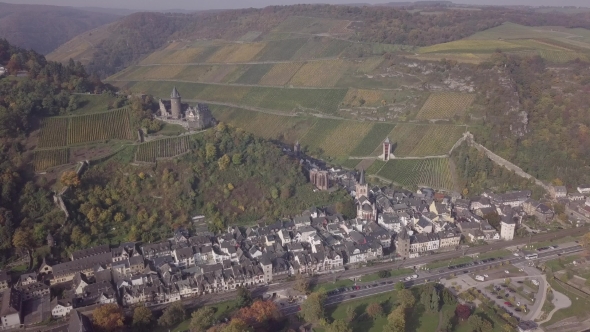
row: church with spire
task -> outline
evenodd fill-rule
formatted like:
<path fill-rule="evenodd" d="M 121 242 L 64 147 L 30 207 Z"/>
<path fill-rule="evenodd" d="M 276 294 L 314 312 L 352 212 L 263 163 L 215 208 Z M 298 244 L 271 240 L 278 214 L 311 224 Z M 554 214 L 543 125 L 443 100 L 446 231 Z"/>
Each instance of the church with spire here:
<path fill-rule="evenodd" d="M 159 111 L 157 115 L 158 119 L 168 123 L 181 125 L 190 130 L 201 130 L 209 127 L 215 124 L 215 120 L 212 116 L 207 104 L 197 103 L 194 108 L 186 103 L 182 104 L 181 95 L 175 86 L 170 94 L 170 100 L 159 100 Z"/>
<path fill-rule="evenodd" d="M 377 221 L 377 211 L 375 203 L 371 201 L 367 183 L 365 177 L 365 173 L 364 169 L 361 169 L 359 179 L 355 187 L 355 194 L 357 210 L 357 218 L 363 219 L 369 221 Z"/>

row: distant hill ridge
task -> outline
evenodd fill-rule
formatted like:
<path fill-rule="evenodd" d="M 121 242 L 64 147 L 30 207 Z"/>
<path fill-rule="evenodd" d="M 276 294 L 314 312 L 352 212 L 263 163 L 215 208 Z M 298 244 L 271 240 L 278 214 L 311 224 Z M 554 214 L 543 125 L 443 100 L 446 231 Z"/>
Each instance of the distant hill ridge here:
<path fill-rule="evenodd" d="M 44 5 L 28 5 L 4 3 L 0 2 L 0 38 L 6 38 L 11 44 L 28 49 L 32 49 L 40 53 L 47 54 L 74 37 L 84 32 L 114 21 L 121 17 L 114 14 L 94 12 L 76 8 Z"/>
<path fill-rule="evenodd" d="M 321 5 L 272 6 L 260 9 L 251 8 L 216 12 L 201 12 L 190 14 L 144 12 L 132 14 L 115 23 L 106 31 L 103 27 L 99 28 L 100 38 L 89 42 L 89 34 L 82 34 L 47 57 L 56 61 L 66 61 L 71 57 L 77 60 L 83 60 L 91 72 L 107 77 L 137 62 L 173 40 L 215 40 L 238 41 L 249 33 L 257 32 L 253 41 L 292 38 L 295 32 L 299 32 L 297 22 L 289 22 L 290 30 L 274 31 L 291 17 L 308 17 L 355 22 L 347 27 L 351 33 L 346 37 L 352 41 L 419 46 L 426 46 L 458 40 L 507 22 L 531 26 L 540 25 L 590 28 L 589 13 L 570 14 L 558 13 L 540 13 L 532 11 L 495 7 L 484 10 L 453 10 L 436 0 L 431 7 L 424 5 L 432 2 L 418 3 L 424 10 L 435 9 L 435 15 L 423 15 L 400 8 L 375 6 L 365 7 Z M 308 27 L 312 34 L 327 33 L 331 31 L 317 31 L 321 26 Z"/>

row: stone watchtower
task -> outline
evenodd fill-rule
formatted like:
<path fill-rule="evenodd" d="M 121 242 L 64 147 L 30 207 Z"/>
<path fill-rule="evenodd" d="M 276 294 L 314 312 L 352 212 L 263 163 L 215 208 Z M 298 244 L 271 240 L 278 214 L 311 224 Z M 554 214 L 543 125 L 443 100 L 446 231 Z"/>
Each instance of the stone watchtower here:
<path fill-rule="evenodd" d="M 383 143 L 383 159 L 384 161 L 388 161 L 390 158 L 391 148 L 391 144 L 389 138 L 387 137 Z"/>
<path fill-rule="evenodd" d="M 409 235 L 405 226 L 403 226 L 401 230 L 397 235 L 396 239 L 395 240 L 395 249 L 397 254 L 404 259 L 408 258 L 409 257 L 410 245 L 410 239 Z"/>
<path fill-rule="evenodd" d="M 171 117 L 175 119 L 180 119 L 181 117 L 181 97 L 176 87 L 174 87 L 170 96 L 171 106 L 170 113 L 171 111 Z"/>

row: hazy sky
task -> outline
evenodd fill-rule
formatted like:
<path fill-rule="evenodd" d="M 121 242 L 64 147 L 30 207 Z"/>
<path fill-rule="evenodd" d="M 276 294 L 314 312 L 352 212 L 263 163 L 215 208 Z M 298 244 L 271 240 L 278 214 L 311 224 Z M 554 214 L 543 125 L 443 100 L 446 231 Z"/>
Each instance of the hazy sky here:
<path fill-rule="evenodd" d="M 159 0 L 0 0 L 0 2 L 5 2 L 23 4 L 48 4 L 53 5 L 82 7 L 87 6 L 95 7 L 136 9 L 153 10 L 178 9 L 194 10 L 215 9 L 257 7 L 262 7 L 270 5 L 283 5 L 299 3 L 328 3 L 332 4 L 341 3 L 380 3 L 397 2 L 393 0 L 312 0 L 167 0 L 163 1 Z M 579 6 L 590 7 L 590 0 L 453 0 L 454 3 L 507 5 L 525 5 L 548 6 Z"/>

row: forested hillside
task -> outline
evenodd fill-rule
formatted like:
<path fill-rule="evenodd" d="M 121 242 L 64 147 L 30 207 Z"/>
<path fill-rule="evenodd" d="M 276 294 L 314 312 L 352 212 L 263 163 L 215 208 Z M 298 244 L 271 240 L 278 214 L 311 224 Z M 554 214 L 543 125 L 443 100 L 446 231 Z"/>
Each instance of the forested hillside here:
<path fill-rule="evenodd" d="M 546 14 L 523 10 L 492 8 L 484 10 L 451 10 L 443 9 L 435 15 L 425 15 L 421 13 L 387 7 L 360 7 L 317 5 L 295 5 L 293 6 L 273 6 L 262 9 L 252 9 L 230 10 L 218 13 L 174 14 L 148 13 L 138 13 L 130 15 L 121 20 L 95 48 L 95 52 L 89 64 L 89 70 L 105 77 L 121 70 L 171 41 L 181 39 L 195 40 L 200 39 L 251 40 L 271 39 L 288 36 L 296 32 L 311 35 L 323 32 L 322 28 L 331 27 L 329 32 L 349 40 L 373 43 L 401 44 L 415 46 L 425 46 L 457 40 L 506 22 L 512 22 L 527 25 L 536 25 L 578 27 L 590 27 L 588 14 L 569 15 L 557 13 Z M 324 25 L 308 26 L 293 25 L 294 21 L 305 22 L 305 17 L 323 18 L 327 20 Z M 57 53 L 61 54 L 58 60 L 65 61 L 70 57 L 78 55 L 61 48 Z M 291 27 L 276 33 L 266 34 L 281 24 Z M 340 20 L 339 24 L 331 25 L 329 20 Z"/>
<path fill-rule="evenodd" d="M 14 45 L 33 50 L 43 54 L 49 53 L 70 39 L 84 32 L 114 21 L 120 17 L 112 14 L 87 11 L 70 7 L 65 7 L 38 5 L 9 4 L 0 2 L 0 38 L 5 38 Z"/>
<path fill-rule="evenodd" d="M 43 56 L 33 51 L 27 51 L 11 45 L 5 40 L 0 40 L 0 66 L 5 66 L 10 74 L 20 73 L 22 77 L 11 76 L 0 78 L 0 139 L 2 146 L 0 153 L 0 182 L 2 187 L 0 202 L 0 261 L 4 261 L 16 246 L 22 249 L 32 248 L 42 244 L 48 232 L 59 228 L 64 221 L 63 213 L 52 203 L 50 191 L 35 181 L 25 154 L 27 147 L 27 136 L 41 117 L 55 115 L 74 107 L 72 92 L 84 92 L 105 89 L 100 80 L 89 78 L 84 69 L 79 63 L 71 62 L 67 65 L 46 61 Z"/>
<path fill-rule="evenodd" d="M 491 92 L 487 98 L 489 106 L 486 110 L 485 126 L 474 133 L 477 141 L 507 159 L 518 165 L 531 175 L 549 182 L 562 183 L 572 186 L 590 181 L 588 165 L 590 165 L 590 115 L 588 107 L 590 103 L 590 63 L 578 60 L 563 64 L 548 64 L 541 57 L 521 57 L 499 53 L 493 56 L 492 61 L 479 66 L 503 71 L 514 84 L 519 100 L 519 112 L 507 112 L 502 101 L 508 96 Z M 481 91 L 498 91 L 502 83 L 497 81 L 486 87 L 490 89 Z M 523 127 L 521 131 L 511 130 L 517 127 Z"/>

